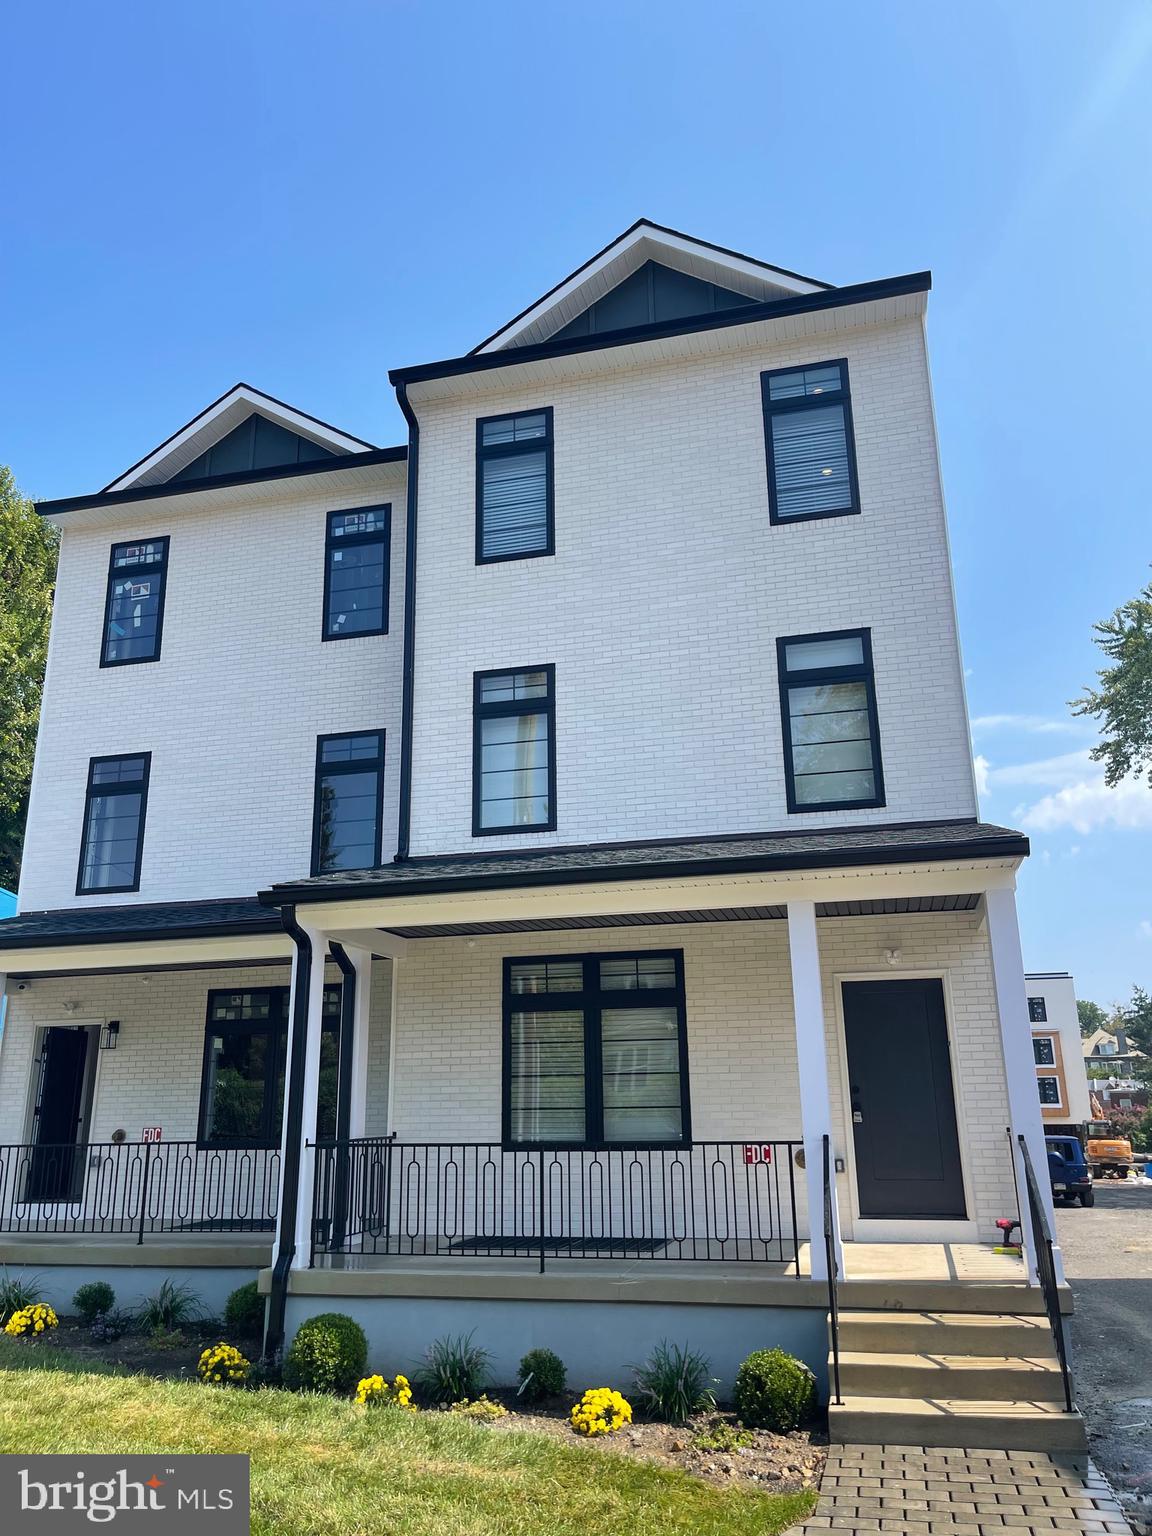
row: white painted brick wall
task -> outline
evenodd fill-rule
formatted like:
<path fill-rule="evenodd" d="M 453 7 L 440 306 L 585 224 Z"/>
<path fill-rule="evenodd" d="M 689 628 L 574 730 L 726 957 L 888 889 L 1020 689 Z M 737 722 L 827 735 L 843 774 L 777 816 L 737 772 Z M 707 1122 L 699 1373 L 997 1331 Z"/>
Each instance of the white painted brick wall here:
<path fill-rule="evenodd" d="M 845 336 L 738 350 L 716 356 L 422 406 L 412 852 L 419 853 L 811 826 L 969 816 L 976 810 L 922 326 L 911 320 Z M 860 626 L 872 627 L 887 802 L 885 809 L 787 814 L 775 645 L 777 636 Z M 772 527 L 768 514 L 760 377 L 763 369 L 818 362 L 834 355 L 848 357 L 863 515 Z M 471 838 L 472 672 L 552 661 L 556 664 L 559 825 L 554 833 Z M 555 407 L 556 557 L 478 566 L 474 563 L 475 418 L 543 405 Z"/>
<path fill-rule="evenodd" d="M 94 529 L 66 528 L 62 542 L 55 614 L 20 893 L 21 910 L 251 894 L 271 882 L 309 873 L 316 739 L 320 733 L 381 728 L 387 730 L 384 859 L 394 852 L 400 741 L 405 494 L 402 465 L 381 467 L 377 489 L 324 500 L 303 481 L 290 490 L 280 481 L 266 502 L 227 513 L 182 510 L 178 517 L 125 508 L 123 520 Z M 140 891 L 125 895 L 75 895 L 88 761 L 91 756 L 152 750 L 152 763 Z M 390 634 L 323 643 L 321 633 L 326 512 L 380 502 L 392 504 Z M 116 542 L 165 534 L 171 537 L 161 659 L 155 663 L 101 669 L 99 664 L 110 545 Z"/>

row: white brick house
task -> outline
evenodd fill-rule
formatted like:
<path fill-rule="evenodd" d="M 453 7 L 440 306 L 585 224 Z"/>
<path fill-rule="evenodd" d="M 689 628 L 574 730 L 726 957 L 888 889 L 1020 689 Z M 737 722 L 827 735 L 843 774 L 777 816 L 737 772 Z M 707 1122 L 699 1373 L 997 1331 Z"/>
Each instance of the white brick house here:
<path fill-rule="evenodd" d="M 0 1063 L 0 1260 L 56 1266 L 61 1292 L 82 1269 L 115 1270 L 125 1294 L 176 1268 L 215 1298 L 242 1272 L 264 1273 L 271 1347 L 325 1296 L 362 1315 L 378 1348 L 403 1351 L 446 1327 L 482 1327 L 503 1368 L 531 1343 L 569 1339 L 604 1364 L 688 1323 L 726 1375 L 749 1333 L 821 1357 L 829 1255 L 853 1283 L 891 1278 L 871 1243 L 989 1245 L 1023 1185 L 1018 1137 L 1046 1168 L 1013 896 L 1025 838 L 978 821 L 924 333 L 927 273 L 836 289 L 642 221 L 470 354 L 392 373 L 410 430 L 406 446 L 379 450 L 240 384 L 102 492 L 40 505 L 62 531 L 60 576 L 18 914 L 0 933 L 10 1007 Z"/>

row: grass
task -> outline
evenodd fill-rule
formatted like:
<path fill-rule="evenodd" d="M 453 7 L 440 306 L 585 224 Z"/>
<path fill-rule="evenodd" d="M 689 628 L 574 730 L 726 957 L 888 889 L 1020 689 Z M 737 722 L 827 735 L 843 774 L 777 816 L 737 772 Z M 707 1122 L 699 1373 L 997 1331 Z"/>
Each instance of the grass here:
<path fill-rule="evenodd" d="M 344 1400 L 272 1389 L 242 1392 L 81 1367 L 63 1351 L 0 1338 L 0 1452 L 243 1452 L 252 1457 L 252 1531 L 255 1536 L 352 1536 L 396 1529 L 408 1536 L 587 1536 L 588 1531 L 658 1531 L 667 1536 L 770 1536 L 811 1513 L 815 1495 L 754 1493 L 714 1487 L 686 1475 L 528 1432 L 498 1434 L 449 1414 L 357 1410 Z"/>

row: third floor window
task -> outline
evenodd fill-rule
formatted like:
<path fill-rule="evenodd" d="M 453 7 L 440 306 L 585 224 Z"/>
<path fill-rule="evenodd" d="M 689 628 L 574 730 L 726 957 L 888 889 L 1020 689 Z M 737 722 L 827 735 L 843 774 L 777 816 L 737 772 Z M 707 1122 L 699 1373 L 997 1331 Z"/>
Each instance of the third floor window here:
<path fill-rule="evenodd" d="M 109 666 L 155 661 L 160 655 L 169 538 L 165 536 L 137 543 L 123 543 L 112 545 L 107 590 L 101 666 Z"/>
<path fill-rule="evenodd" d="M 798 369 L 774 370 L 761 374 L 768 471 L 770 519 L 774 524 L 859 513 L 859 503 L 847 362 L 841 360 Z"/>
<path fill-rule="evenodd" d="M 552 409 L 545 408 L 538 411 L 481 419 L 477 423 L 477 471 L 476 560 L 479 564 L 554 553 L 553 504 Z"/>
<path fill-rule="evenodd" d="M 388 629 L 388 604 L 390 505 L 329 512 L 327 523 L 325 563 L 323 639 L 328 640 L 346 637 L 385 634 Z"/>

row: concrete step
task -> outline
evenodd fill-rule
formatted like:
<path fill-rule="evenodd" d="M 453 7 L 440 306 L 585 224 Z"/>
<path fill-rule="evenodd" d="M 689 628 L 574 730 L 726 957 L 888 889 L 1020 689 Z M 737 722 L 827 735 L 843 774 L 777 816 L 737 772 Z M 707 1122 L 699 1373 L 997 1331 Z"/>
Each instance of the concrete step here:
<path fill-rule="evenodd" d="M 982 1314 L 926 1311 L 892 1312 L 842 1310 L 839 1314 L 841 1350 L 850 1352 L 959 1356 L 1049 1358 L 1054 1356 L 1054 1346 L 1047 1318 L 1015 1314 Z"/>
<path fill-rule="evenodd" d="M 838 1286 L 842 1304 L 857 1310 L 936 1311 L 956 1311 L 981 1313 L 1043 1314 L 1045 1298 L 1038 1287 L 1009 1283 L 966 1281 L 842 1278 Z M 1061 1310 L 1072 1312 L 1072 1293 L 1066 1285 L 1060 1288 Z"/>
<path fill-rule="evenodd" d="M 1068 1413 L 1054 1402 L 917 1398 L 898 1399 L 844 1394 L 842 1403 L 829 1406 L 829 1432 L 832 1443 L 891 1444 L 947 1448 L 1085 1452 L 1087 1444 L 1084 1421 L 1078 1412 Z"/>
<path fill-rule="evenodd" d="M 842 1351 L 840 1358 L 841 1392 L 855 1396 L 911 1399 L 915 1398 L 1063 1402 L 1063 1383 L 1056 1358 Z"/>

